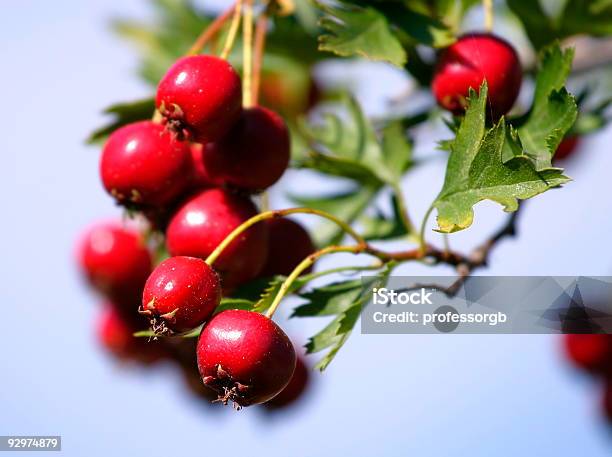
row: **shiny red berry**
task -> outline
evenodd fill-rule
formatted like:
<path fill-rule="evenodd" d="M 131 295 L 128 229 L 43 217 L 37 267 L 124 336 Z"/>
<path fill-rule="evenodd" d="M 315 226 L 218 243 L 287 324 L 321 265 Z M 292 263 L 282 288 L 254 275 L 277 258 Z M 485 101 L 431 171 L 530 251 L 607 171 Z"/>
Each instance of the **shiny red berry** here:
<path fill-rule="evenodd" d="M 432 85 L 433 92 L 440 106 L 456 114 L 463 114 L 470 88 L 478 91 L 483 81 L 486 80 L 488 85 L 488 104 L 492 118 L 497 118 L 506 113 L 511 109 L 519 93 L 522 80 L 522 71 L 519 59 L 513 47 L 503 39 L 489 34 L 468 34 L 458 39 L 454 44 L 442 51 L 436 67 Z"/>
<path fill-rule="evenodd" d="M 221 291 L 219 279 L 215 271 L 201 259 L 192 257 L 177 256 L 168 258 L 156 267 L 147 280 L 143 292 L 141 312 L 150 318 L 153 330 L 157 333 L 180 333 L 194 328 L 205 322 L 211 315 L 220 302 L 221 298 Z"/>
<path fill-rule="evenodd" d="M 171 255 L 185 255 L 203 258 L 207 258 L 220 243 L 236 228 L 248 219 L 257 214 L 257 209 L 248 198 L 236 195 L 221 189 L 216 188 L 202 191 L 185 202 L 172 218 L 166 232 L 167 247 Z M 268 233 L 267 226 L 263 224 L 256 224 L 246 231 L 227 247 L 215 263 L 215 269 L 221 274 L 224 289 L 230 288 L 257 277 L 265 263 L 268 247 Z"/>
<path fill-rule="evenodd" d="M 558 147 L 554 156 L 554 160 L 564 160 L 572 156 L 576 149 L 579 143 L 579 136 L 568 136 L 562 140 Z"/>
<path fill-rule="evenodd" d="M 288 218 L 274 218 L 269 219 L 264 222 L 268 227 L 269 235 L 269 246 L 268 250 L 267 261 L 260 275 L 263 277 L 268 277 L 276 275 L 281 275 L 288 276 L 299 263 L 315 251 L 315 247 L 309 234 L 302 225 Z"/>
<path fill-rule="evenodd" d="M 303 396 L 310 382 L 310 376 L 308 367 L 301 357 L 297 357 L 295 371 L 288 384 L 280 393 L 264 404 L 270 410 L 282 409 L 293 404 Z"/>
<path fill-rule="evenodd" d="M 608 370 L 612 365 L 612 336 L 605 334 L 567 334 L 565 337 L 565 349 L 568 356 L 576 366 L 589 371 L 598 372 Z"/>
<path fill-rule="evenodd" d="M 216 183 L 255 192 L 266 189 L 278 181 L 288 167 L 290 155 L 290 140 L 288 130 L 282 118 L 274 112 L 266 108 L 260 107 L 255 107 L 243 111 L 242 115 L 237 123 L 226 136 L 216 142 L 207 144 L 203 154 L 204 166 L 209 176 L 213 177 Z"/>
<path fill-rule="evenodd" d="M 292 377 L 296 363 L 296 355 L 292 343 L 282 329 L 271 320 L 262 314 L 243 310 L 228 310 L 218 314 L 205 325 L 199 337 L 197 349 L 197 359 L 199 370 L 205 385 L 216 390 L 219 394 L 219 399 L 225 403 L 232 401 L 239 407 L 262 403 L 268 401 L 284 389 Z"/>
<path fill-rule="evenodd" d="M 153 341 L 149 342 L 146 338 L 133 337 L 134 332 L 140 329 L 131 325 L 121 314 L 117 312 L 117 307 L 111 303 L 106 305 L 104 312 L 100 317 L 97 323 L 97 336 L 100 343 L 103 347 L 116 357 L 125 360 L 132 360 L 147 364 L 153 363 L 166 357 L 167 354 L 162 344 Z"/>
<path fill-rule="evenodd" d="M 148 121 L 143 121 L 124 126 L 113 133 L 109 138 L 103 150 L 100 165 L 100 173 L 105 188 L 119 203 L 152 206 L 165 205 L 177 197 L 188 185 L 191 155 L 188 143 L 177 140 L 175 135 L 166 130 L 164 126 Z"/>
<path fill-rule="evenodd" d="M 201 142 L 213 141 L 224 135 L 239 118 L 242 108 L 242 94 L 240 77 L 227 61 L 214 56 L 204 55 L 182 57 L 171 67 L 159 83 L 156 99 L 156 106 L 169 122 L 170 126 L 181 131 L 185 129 L 191 134 L 194 140 Z"/>
<path fill-rule="evenodd" d="M 152 260 L 151 255 L 140 233 L 134 229 L 122 226 L 118 223 L 109 223 L 94 225 L 83 237 L 78 250 L 78 258 L 81 269 L 92 286 L 107 297 L 118 304 L 137 307 L 146 280 L 152 269 Z"/>

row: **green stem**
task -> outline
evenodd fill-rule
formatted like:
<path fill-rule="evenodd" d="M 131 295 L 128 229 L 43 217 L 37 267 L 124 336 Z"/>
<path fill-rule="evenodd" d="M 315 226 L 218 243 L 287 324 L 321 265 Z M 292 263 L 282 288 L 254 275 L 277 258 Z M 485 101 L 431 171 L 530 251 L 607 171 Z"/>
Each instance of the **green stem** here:
<path fill-rule="evenodd" d="M 200 53 L 208 41 L 219 32 L 235 11 L 236 6 L 233 5 L 215 19 L 200 35 L 186 53 L 187 56 L 196 55 Z"/>
<path fill-rule="evenodd" d="M 232 20 L 228 34 L 224 47 L 220 55 L 220 58 L 227 59 L 233 47 L 234 42 L 237 34 L 240 23 L 243 0 L 237 0 L 234 9 L 233 13 Z"/>
<path fill-rule="evenodd" d="M 485 19 L 485 30 L 489 33 L 491 33 L 493 28 L 493 0 L 483 0 L 483 4 Z"/>
<path fill-rule="evenodd" d="M 367 266 L 347 266 L 330 269 L 302 276 L 300 279 L 306 281 L 304 282 L 309 282 L 315 279 L 336 273 L 350 272 L 371 271 L 379 270 L 383 267 L 385 263 L 381 261 L 377 261 L 375 264 Z"/>
<path fill-rule="evenodd" d="M 266 313 L 267 317 L 271 318 L 277 309 L 280 303 L 289 290 L 294 281 L 299 277 L 301 273 L 307 269 L 319 258 L 327 254 L 344 252 L 356 254 L 363 252 L 364 248 L 364 245 L 360 244 L 359 245 L 349 246 L 330 246 L 315 252 L 304 259 L 292 272 L 285 280 L 281 286 L 274 300 Z"/>
<path fill-rule="evenodd" d="M 420 230 L 419 233 L 419 241 L 420 251 L 423 255 L 425 253 L 427 245 L 426 243 L 425 236 L 426 225 L 429 218 L 434 208 L 435 207 L 431 206 L 430 207 L 426 213 L 421 224 Z"/>
<path fill-rule="evenodd" d="M 354 231 L 348 224 L 336 217 L 326 212 L 309 208 L 290 208 L 290 209 L 267 211 L 259 214 L 247 220 L 229 234 L 206 259 L 206 263 L 211 266 L 228 246 L 239 236 L 250 227 L 259 222 L 268 219 L 286 216 L 292 214 L 313 214 L 327 219 L 335 223 L 339 226 L 357 242 L 360 247 L 366 246 L 367 244 L 364 238 Z"/>

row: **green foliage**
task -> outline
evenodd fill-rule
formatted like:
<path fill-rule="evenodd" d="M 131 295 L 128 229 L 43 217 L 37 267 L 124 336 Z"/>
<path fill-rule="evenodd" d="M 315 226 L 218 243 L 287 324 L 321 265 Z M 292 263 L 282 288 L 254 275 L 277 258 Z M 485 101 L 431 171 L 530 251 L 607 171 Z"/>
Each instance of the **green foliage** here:
<path fill-rule="evenodd" d="M 604 36 L 612 34 L 612 3 L 608 0 L 567 0 L 564 7 L 557 16 L 551 16 L 546 13 L 539 0 L 507 0 L 508 6 L 520 19 L 530 40 L 536 49 L 540 49 L 550 44 L 556 40 L 560 40 L 574 35 L 585 34 L 596 36 Z"/>
<path fill-rule="evenodd" d="M 320 25 L 327 33 L 319 36 L 319 50 L 333 52 L 341 56 L 359 56 L 374 60 L 385 61 L 401 67 L 406 63 L 406 54 L 400 42 L 391 30 L 386 18 L 374 8 L 354 6 L 344 2 L 337 2 L 337 6 L 330 6 L 318 1 L 317 4 L 325 14 L 320 21 Z"/>
<path fill-rule="evenodd" d="M 564 87 L 565 82 L 570 73 L 573 56 L 573 50 L 569 49 L 563 52 L 557 44 L 543 50 L 541 60 L 541 66 L 537 74 L 534 98 L 531 110 L 524 123 L 518 127 L 518 134 L 525 152 L 535 163 L 538 171 L 552 167 L 552 158 L 564 136 L 574 124 L 577 114 L 577 107 L 573 96 L 568 93 Z"/>
<path fill-rule="evenodd" d="M 489 129 L 485 128 L 487 87 L 485 82 L 480 89 L 479 96 L 472 90 L 469 99 L 469 107 L 452 144 L 443 188 L 433 205 L 438 211 L 438 223 L 439 231 L 447 233 L 463 230 L 473 223 L 473 206 L 480 201 L 488 199 L 499 203 L 504 206 L 504 211 L 515 211 L 518 207 L 518 200 L 530 198 L 547 190 L 565 183 L 569 180 L 557 169 L 538 171 L 534 162 L 528 156 L 520 154 L 520 145 L 512 129 L 508 128 L 503 117 L 496 125 Z"/>
<path fill-rule="evenodd" d="M 392 194 L 391 201 L 392 214 L 388 217 L 382 212 L 378 210 L 374 216 L 364 216 L 358 220 L 362 227 L 362 234 L 366 240 L 387 240 L 399 238 L 407 234 L 405 225 L 401 215 L 401 210 L 396 196 Z"/>
<path fill-rule="evenodd" d="M 155 108 L 153 97 L 130 102 L 118 103 L 110 106 L 103 111 L 106 114 L 112 115 L 112 120 L 108 123 L 91 133 L 87 140 L 89 144 L 98 143 L 104 141 L 110 133 L 123 126 L 130 123 L 151 118 Z"/>
<path fill-rule="evenodd" d="M 401 178 L 413 165 L 411 147 L 400 122 L 389 123 L 379 134 L 363 113 L 359 105 L 354 98 L 344 95 L 340 101 L 340 113 L 328 113 L 317 123 L 304 123 L 301 130 L 306 144 L 311 146 L 309 153 L 295 166 L 315 170 L 320 173 L 353 181 L 354 185 L 350 191 L 320 197 L 290 196 L 298 204 L 332 213 L 346 221 L 352 222 L 361 215 L 381 188 L 386 185 L 397 187 Z M 342 234 L 341 230 L 333 224 L 325 223 L 320 230 L 316 231 L 318 242 L 322 245 L 332 244 L 340 241 Z"/>
<path fill-rule="evenodd" d="M 316 368 L 322 371 L 326 368 L 349 337 L 357 321 L 363 307 L 367 305 L 371 296 L 371 288 L 376 287 L 384 287 L 393 267 L 389 266 L 378 276 L 364 276 L 362 279 L 333 283 L 299 295 L 307 301 L 294 310 L 293 317 L 325 317 L 334 316 L 333 320 L 321 331 L 309 339 L 306 348 L 308 353 L 315 353 L 329 348 L 328 353 L 317 363 Z"/>

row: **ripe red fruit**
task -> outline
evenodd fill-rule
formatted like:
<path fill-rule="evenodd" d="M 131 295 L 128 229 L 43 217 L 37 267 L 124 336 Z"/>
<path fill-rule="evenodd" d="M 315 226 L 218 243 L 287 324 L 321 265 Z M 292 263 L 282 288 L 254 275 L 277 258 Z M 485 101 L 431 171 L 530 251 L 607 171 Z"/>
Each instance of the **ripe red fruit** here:
<path fill-rule="evenodd" d="M 105 188 L 119 203 L 152 206 L 165 205 L 177 197 L 185 188 L 188 183 L 188 175 L 190 163 L 190 151 L 188 143 L 177 140 L 175 135 L 166 130 L 164 126 L 148 121 L 143 121 L 124 126 L 113 133 L 109 138 L 103 150 L 100 165 L 100 173 Z"/>
<path fill-rule="evenodd" d="M 213 141 L 223 136 L 238 119 L 242 108 L 242 94 L 240 77 L 227 61 L 213 56 L 203 55 L 182 57 L 168 71 L 159 83 L 156 99 L 156 105 L 160 111 L 170 123 L 173 128 L 190 132 L 194 140 L 201 142 Z"/>
<path fill-rule="evenodd" d="M 194 143 L 191 147 L 191 185 L 192 189 L 200 190 L 209 187 L 213 187 L 213 183 L 204 166 L 202 155 L 203 155 L 203 144 Z"/>
<path fill-rule="evenodd" d="M 121 305 L 133 306 L 139 302 L 143 286 L 152 269 L 152 262 L 151 255 L 141 236 L 136 230 L 124 227 L 117 223 L 105 223 L 96 225 L 85 234 L 80 244 L 78 254 L 78 261 L 83 272 L 92 286 L 107 297 Z"/>
<path fill-rule="evenodd" d="M 240 310 L 228 310 L 217 314 L 203 328 L 198 341 L 197 352 L 198 367 L 205 385 L 219 392 L 219 399 L 225 403 L 231 400 L 239 407 L 262 403 L 271 399 L 286 387 L 292 377 L 296 363 L 296 355 L 292 343 L 282 329 L 266 316 L 255 312 Z"/>
<path fill-rule="evenodd" d="M 169 258 L 158 265 L 148 278 L 144 288 L 141 312 L 150 317 L 152 328 L 156 333 L 177 332 L 183 332 L 194 328 L 206 321 L 218 305 L 221 299 L 221 291 L 219 279 L 215 271 L 201 259 L 192 257 L 178 256 Z"/>
<path fill-rule="evenodd" d="M 566 334 L 564 339 L 566 352 L 569 358 L 580 368 L 595 372 L 605 371 L 609 369 L 612 364 L 612 336 L 605 334 Z"/>
<path fill-rule="evenodd" d="M 185 255 L 203 258 L 208 257 L 213 251 L 235 228 L 248 219 L 257 214 L 257 209 L 248 198 L 236 195 L 221 189 L 207 189 L 189 199 L 176 213 L 171 220 L 166 232 L 167 247 L 171 255 Z M 268 233 L 267 226 L 263 224 L 256 224 L 245 232 L 229 245 L 215 263 L 215 269 L 221 274 L 224 288 L 231 287 L 255 278 L 260 272 L 266 260 L 268 245 Z"/>
<path fill-rule="evenodd" d="M 504 40 L 492 34 L 467 34 L 458 39 L 454 44 L 442 51 L 437 64 L 432 84 L 433 92 L 440 106 L 456 114 L 461 114 L 465 109 L 470 88 L 478 91 L 483 81 L 486 80 L 488 85 L 488 101 L 491 117 L 497 118 L 506 113 L 511 109 L 519 93 L 522 80 L 522 69 L 516 52 L 512 46 Z"/>
<path fill-rule="evenodd" d="M 309 383 L 309 379 L 310 377 L 308 368 L 301 357 L 297 357 L 295 370 L 293 376 L 287 385 L 280 393 L 264 404 L 268 409 L 273 410 L 280 409 L 290 405 L 299 399 L 304 393 Z"/>
<path fill-rule="evenodd" d="M 268 277 L 276 275 L 281 275 L 288 276 L 299 263 L 316 250 L 309 234 L 300 224 L 288 218 L 273 218 L 265 221 L 269 231 L 269 244 L 267 261 L 260 275 L 263 277 Z"/>
<path fill-rule="evenodd" d="M 575 136 L 570 136 L 563 139 L 559 145 L 554 156 L 554 160 L 564 160 L 570 157 L 575 151 L 578 145 L 579 141 L 579 137 Z"/>
<path fill-rule="evenodd" d="M 117 309 L 112 303 L 107 305 L 97 324 L 97 336 L 102 346 L 115 356 L 121 359 L 128 359 L 138 361 L 142 363 L 149 364 L 161 360 L 166 356 L 166 352 L 160 343 L 156 342 L 149 342 L 145 339 L 134 337 L 133 334 L 138 329 L 129 324 L 117 311 Z"/>
<path fill-rule="evenodd" d="M 266 189 L 278 181 L 285 171 L 289 163 L 290 153 L 290 141 L 288 129 L 280 116 L 267 108 L 259 107 L 254 107 L 244 111 L 239 120 L 226 136 L 216 142 L 207 144 L 203 154 L 204 167 L 209 176 L 214 177 L 215 183 L 243 189 L 254 192 Z"/>

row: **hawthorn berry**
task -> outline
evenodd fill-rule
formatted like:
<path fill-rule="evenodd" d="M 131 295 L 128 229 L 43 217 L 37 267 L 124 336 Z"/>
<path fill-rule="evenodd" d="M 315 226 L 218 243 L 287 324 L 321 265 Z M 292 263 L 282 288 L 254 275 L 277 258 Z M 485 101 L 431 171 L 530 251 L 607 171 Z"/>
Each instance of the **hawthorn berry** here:
<path fill-rule="evenodd" d="M 522 80 L 522 70 L 518 56 L 514 48 L 507 42 L 501 38 L 490 34 L 472 33 L 459 38 L 455 43 L 442 51 L 435 69 L 432 85 L 433 92 L 440 106 L 452 112 L 457 115 L 462 114 L 466 106 L 470 88 L 478 91 L 485 79 L 488 85 L 488 104 L 492 118 L 497 118 L 508 112 L 512 107 L 519 93 Z"/>
<path fill-rule="evenodd" d="M 239 120 L 226 136 L 216 142 L 208 143 L 205 147 L 202 157 L 206 171 L 218 185 L 225 185 L 254 192 L 266 189 L 278 181 L 288 167 L 290 155 L 290 139 L 288 130 L 282 118 L 274 112 L 266 108 L 258 106 L 244 110 Z"/>
<path fill-rule="evenodd" d="M 156 333 L 178 333 L 193 329 L 208 319 L 220 302 L 221 298 L 221 291 L 219 279 L 215 271 L 201 259 L 195 257 L 175 256 L 167 259 L 158 265 L 148 278 L 143 291 L 141 313 L 149 317 L 152 328 Z"/>
<path fill-rule="evenodd" d="M 103 149 L 100 165 L 100 173 L 105 189 L 121 204 L 134 204 L 153 207 L 162 206 L 174 200 L 187 186 L 191 155 L 188 143 L 180 141 L 162 125 L 147 121 L 142 121 L 124 126 L 111 134 Z"/>
<path fill-rule="evenodd" d="M 239 118 L 242 108 L 242 93 L 240 77 L 226 60 L 209 55 L 185 56 L 176 61 L 159 83 L 156 98 L 156 106 L 169 123 L 172 128 L 179 132 L 185 130 L 198 142 L 214 141 L 224 135 Z"/>
<path fill-rule="evenodd" d="M 568 136 L 562 140 L 558 147 L 554 156 L 554 160 L 564 160 L 572 156 L 576 149 L 579 143 L 579 136 Z"/>
<path fill-rule="evenodd" d="M 220 243 L 236 228 L 246 220 L 257 214 L 257 209 L 250 199 L 218 188 L 213 188 L 201 192 L 186 201 L 178 210 L 171 219 L 166 232 L 167 248 L 171 255 L 183 255 L 207 258 Z M 266 225 L 260 223 L 249 228 L 228 246 L 215 262 L 215 269 L 221 274 L 224 290 L 257 277 L 266 261 L 268 246 L 268 231 Z"/>
<path fill-rule="evenodd" d="M 199 190 L 213 186 L 212 181 L 207 172 L 204 166 L 202 155 L 203 155 L 203 145 L 198 143 L 193 143 L 191 147 L 191 189 Z"/>
<path fill-rule="evenodd" d="M 277 395 L 263 405 L 271 410 L 281 409 L 292 404 L 302 397 L 310 381 L 309 371 L 307 365 L 301 357 L 297 357 L 294 373 L 286 387 Z"/>
<path fill-rule="evenodd" d="M 205 385 L 219 392 L 219 400 L 225 403 L 231 401 L 240 407 L 263 403 L 273 398 L 287 386 L 293 375 L 296 364 L 296 355 L 292 343 L 280 327 L 267 317 L 256 312 L 241 310 L 227 310 L 216 315 L 204 326 L 198 340 L 197 353 L 197 361 L 200 374 Z"/>
<path fill-rule="evenodd" d="M 149 342 L 145 339 L 134 337 L 133 333 L 139 329 L 126 321 L 113 304 L 109 303 L 105 307 L 104 311 L 97 323 L 97 333 L 98 339 L 101 345 L 112 354 L 120 359 L 128 360 L 132 360 L 147 364 L 153 363 L 162 359 L 167 355 L 162 345 L 158 342 Z"/>
<path fill-rule="evenodd" d="M 593 372 L 599 372 L 607 370 L 612 363 L 612 336 L 605 334 L 567 334 L 564 339 L 566 352 L 568 356 L 575 365 L 583 369 Z"/>
<path fill-rule="evenodd" d="M 269 277 L 277 275 L 281 275 L 288 276 L 299 263 L 315 251 L 315 247 L 309 234 L 302 225 L 289 218 L 272 218 L 263 222 L 268 226 L 269 236 L 269 240 L 267 260 L 260 275 L 262 277 Z"/>
<path fill-rule="evenodd" d="M 85 233 L 79 246 L 78 253 L 78 260 L 81 269 L 91 285 L 108 298 L 119 305 L 133 306 L 138 303 L 146 280 L 152 269 L 152 260 L 151 255 L 140 233 L 134 229 L 122 226 L 118 223 L 102 223 L 94 226 Z"/>

